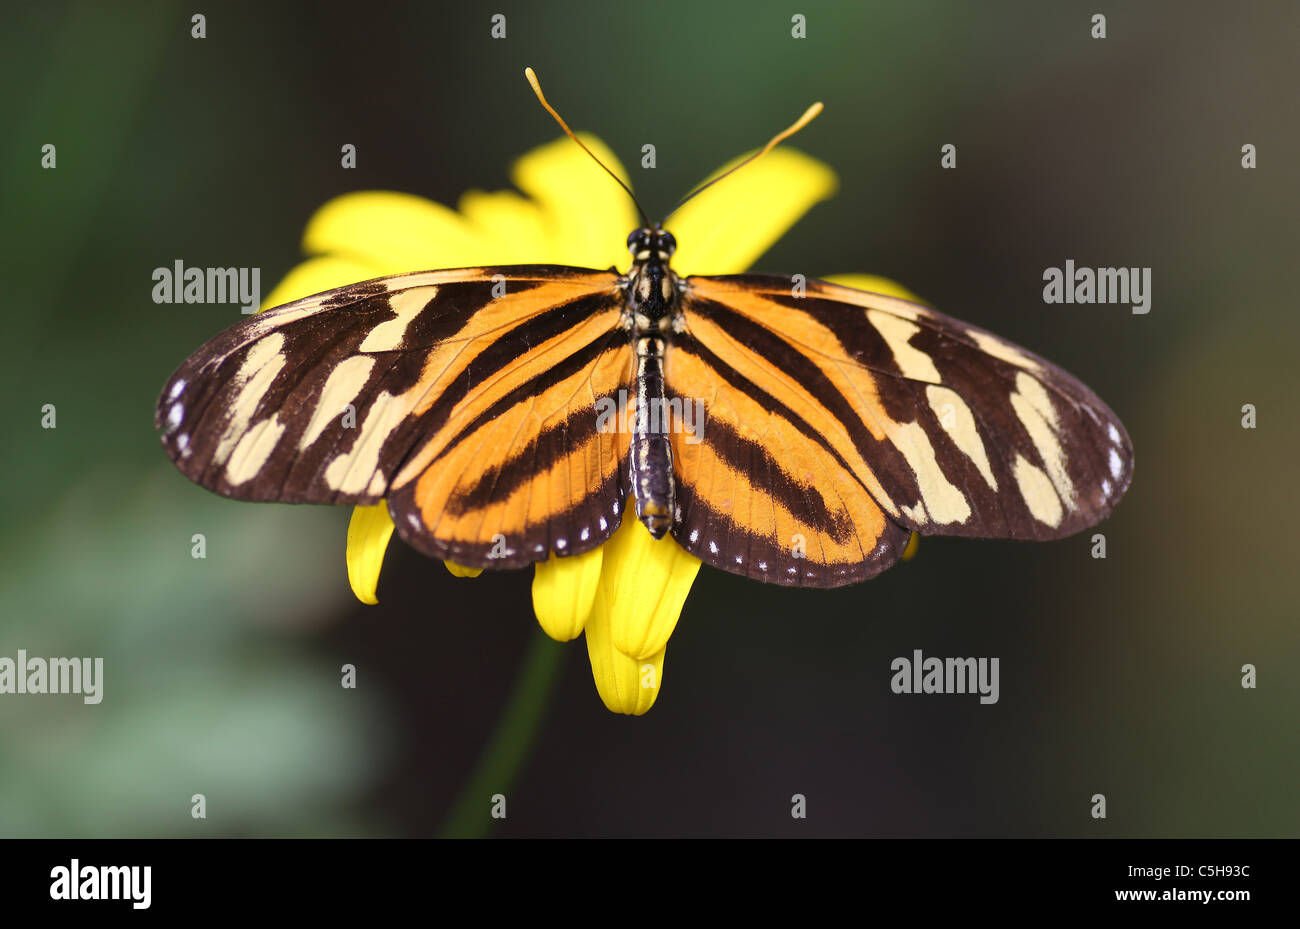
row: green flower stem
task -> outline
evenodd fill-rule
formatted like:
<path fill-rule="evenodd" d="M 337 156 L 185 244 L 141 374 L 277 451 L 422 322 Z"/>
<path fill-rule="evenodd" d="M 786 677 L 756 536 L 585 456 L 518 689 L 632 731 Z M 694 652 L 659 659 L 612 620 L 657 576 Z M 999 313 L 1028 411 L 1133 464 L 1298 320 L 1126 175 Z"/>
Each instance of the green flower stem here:
<path fill-rule="evenodd" d="M 496 729 L 455 802 L 440 835 L 446 838 L 482 838 L 490 835 L 497 822 L 491 818 L 491 797 L 495 794 L 509 795 L 510 789 L 531 752 L 542 716 L 548 704 L 564 653 L 563 647 L 538 629 L 522 663 L 515 687 L 500 718 Z"/>

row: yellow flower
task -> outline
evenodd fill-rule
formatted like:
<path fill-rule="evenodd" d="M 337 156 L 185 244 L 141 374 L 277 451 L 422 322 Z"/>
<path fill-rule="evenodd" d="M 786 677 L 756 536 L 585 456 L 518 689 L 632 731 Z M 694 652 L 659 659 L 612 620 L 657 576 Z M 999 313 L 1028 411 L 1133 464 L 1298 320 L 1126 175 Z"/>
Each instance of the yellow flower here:
<path fill-rule="evenodd" d="M 501 264 L 549 263 L 596 268 L 627 265 L 626 235 L 640 224 L 629 198 L 575 145 L 564 137 L 522 156 L 513 167 L 512 179 L 524 196 L 511 191 L 466 193 L 455 210 L 416 196 L 393 192 L 357 192 L 330 200 L 310 219 L 303 240 L 308 260 L 293 269 L 268 296 L 264 306 L 274 306 L 360 280 L 415 270 Z M 550 559 L 535 566 L 532 603 L 541 627 L 555 640 L 567 641 L 585 633 L 596 688 L 610 711 L 640 716 L 654 704 L 661 684 L 666 646 L 701 563 L 667 536 L 656 541 L 638 520 L 626 517 L 609 542 L 583 555 Z M 731 274 L 743 272 L 815 203 L 830 196 L 837 184 L 833 172 L 820 162 L 790 149 L 777 149 L 684 205 L 667 223 L 679 245 L 672 265 L 677 273 Z M 373 605 L 383 557 L 394 528 L 385 504 L 355 508 L 346 541 L 350 587 L 361 601 Z M 584 144 L 627 183 L 628 177 L 615 156 L 596 138 L 583 135 Z M 850 286 L 912 296 L 884 279 L 852 276 L 838 279 Z M 448 563 L 453 575 L 474 576 L 481 572 Z"/>

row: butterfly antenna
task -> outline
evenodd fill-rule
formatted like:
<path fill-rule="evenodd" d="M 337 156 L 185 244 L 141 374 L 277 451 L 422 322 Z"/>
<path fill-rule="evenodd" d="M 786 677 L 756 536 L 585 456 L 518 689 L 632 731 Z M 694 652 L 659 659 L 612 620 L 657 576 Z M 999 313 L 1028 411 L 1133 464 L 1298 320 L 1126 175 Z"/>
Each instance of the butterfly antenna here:
<path fill-rule="evenodd" d="M 665 217 L 664 221 L 687 202 L 711 186 L 766 154 L 783 141 L 801 130 L 823 111 L 823 103 L 815 102 L 790 126 L 775 136 L 762 148 L 720 175 L 704 183 L 686 196 L 673 207 Z"/>
<path fill-rule="evenodd" d="M 629 187 L 586 146 L 569 127 L 560 115 L 549 103 L 545 97 L 536 74 L 531 67 L 526 67 L 525 76 L 542 106 L 556 121 L 567 135 L 576 143 L 628 193 L 641 217 L 644 226 L 649 227 L 650 223 L 646 214 Z"/>

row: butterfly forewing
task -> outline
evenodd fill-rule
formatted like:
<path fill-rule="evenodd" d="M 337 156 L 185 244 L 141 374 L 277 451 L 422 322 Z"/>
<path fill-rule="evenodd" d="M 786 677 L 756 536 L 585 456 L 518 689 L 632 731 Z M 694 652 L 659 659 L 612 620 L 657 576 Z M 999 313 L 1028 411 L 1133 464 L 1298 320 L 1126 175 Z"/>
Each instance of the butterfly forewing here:
<path fill-rule="evenodd" d="M 676 467 L 681 493 L 674 536 L 705 562 L 747 576 L 806 586 L 836 586 L 872 576 L 897 559 L 910 529 L 929 534 L 1044 540 L 1063 537 L 1095 524 L 1109 513 L 1132 479 L 1132 448 L 1117 418 L 1088 388 L 1051 363 L 980 329 L 907 301 L 816 281 L 794 297 L 788 277 L 689 277 L 683 300 L 686 331 L 675 340 L 667 365 L 669 392 L 678 398 L 702 398 L 707 414 L 700 444 L 684 433 L 673 436 Z"/>
<path fill-rule="evenodd" d="M 626 338 L 614 338 L 623 302 L 613 272 L 549 266 L 518 266 L 414 273 L 351 285 L 250 317 L 213 339 L 180 367 L 163 390 L 156 416 L 168 454 L 187 476 L 214 491 L 238 499 L 317 503 L 373 503 L 385 497 L 402 537 L 426 553 L 474 566 L 514 567 L 540 559 L 546 551 L 582 551 L 595 546 L 612 532 L 625 490 L 621 464 L 627 458 L 615 435 L 595 431 L 595 403 L 626 384 L 631 359 Z"/>

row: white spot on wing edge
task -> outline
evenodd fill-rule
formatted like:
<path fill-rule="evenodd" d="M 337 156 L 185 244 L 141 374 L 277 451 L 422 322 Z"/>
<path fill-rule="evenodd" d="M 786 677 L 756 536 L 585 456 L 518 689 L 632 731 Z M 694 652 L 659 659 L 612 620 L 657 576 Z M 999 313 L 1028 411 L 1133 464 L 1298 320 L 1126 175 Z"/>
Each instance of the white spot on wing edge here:
<path fill-rule="evenodd" d="M 186 381 L 183 378 L 176 381 L 168 393 L 167 398 L 170 401 L 175 400 L 184 389 L 186 385 Z"/>
<path fill-rule="evenodd" d="M 1109 454 L 1109 465 L 1112 476 L 1118 481 L 1123 473 L 1123 462 L 1117 450 L 1112 448 Z"/>

